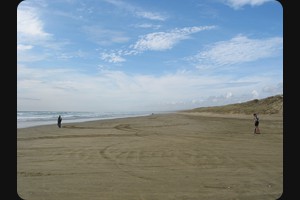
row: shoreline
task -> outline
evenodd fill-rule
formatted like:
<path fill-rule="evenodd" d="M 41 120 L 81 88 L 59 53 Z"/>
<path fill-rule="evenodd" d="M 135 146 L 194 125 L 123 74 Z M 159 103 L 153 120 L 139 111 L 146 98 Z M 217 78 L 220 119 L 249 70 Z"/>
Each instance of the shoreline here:
<path fill-rule="evenodd" d="M 170 112 L 157 113 L 147 114 L 132 116 L 119 117 L 105 118 L 86 119 L 68 120 L 63 120 L 63 124 L 69 124 L 87 122 L 99 121 L 100 123 L 103 119 L 104 120 L 123 119 L 124 118 L 144 117 L 154 115 L 175 114 L 188 115 L 192 116 L 213 117 L 230 118 L 245 119 L 249 119 L 253 117 L 252 115 L 246 114 L 234 114 L 230 113 L 226 114 L 209 112 L 200 112 L 180 111 L 168 111 Z M 44 122 L 28 122 L 35 125 L 27 125 L 23 127 L 18 127 L 18 125 L 17 124 L 17 129 L 29 128 L 34 127 L 48 125 L 57 125 L 57 121 L 48 121 Z M 281 114 L 260 114 L 259 117 L 264 120 L 278 120 L 283 119 L 283 115 Z"/>
<path fill-rule="evenodd" d="M 142 114 L 131 115 L 119 116 L 106 117 L 90 118 L 70 119 L 67 119 L 63 118 L 63 123 L 77 123 L 93 121 L 99 121 L 104 120 L 117 119 L 135 117 L 139 117 L 151 115 L 152 114 L 147 113 L 147 114 L 144 113 Z M 50 120 L 48 121 L 17 121 L 17 129 L 23 128 L 27 128 L 39 126 L 48 125 L 53 125 L 57 124 L 57 121 L 55 120 Z M 171 111 L 168 112 L 164 111 L 166 112 L 159 113 L 157 114 L 172 113 Z"/>
<path fill-rule="evenodd" d="M 124 200 L 147 199 L 159 199 L 163 200 L 180 199 L 272 199 L 279 198 L 283 190 L 283 121 L 282 116 L 261 116 L 262 121 L 260 125 L 262 134 L 254 135 L 253 130 L 254 126 L 252 116 L 223 115 L 175 112 L 177 113 L 156 114 L 145 116 L 70 123 L 62 123 L 63 128 L 58 128 L 56 124 L 17 129 L 17 191 L 20 197 L 26 199 L 87 199 L 104 200 L 117 199 Z"/>

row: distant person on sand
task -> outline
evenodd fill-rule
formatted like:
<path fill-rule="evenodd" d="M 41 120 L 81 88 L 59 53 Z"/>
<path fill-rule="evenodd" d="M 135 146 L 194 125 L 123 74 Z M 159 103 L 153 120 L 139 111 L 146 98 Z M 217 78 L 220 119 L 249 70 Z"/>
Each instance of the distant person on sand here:
<path fill-rule="evenodd" d="M 57 124 L 60 129 L 61 127 L 61 123 L 62 119 L 60 114 L 57 121 Z"/>
<path fill-rule="evenodd" d="M 260 134 L 259 125 L 259 118 L 257 114 L 255 113 L 253 114 L 254 118 L 254 126 L 255 124 L 254 134 Z"/>

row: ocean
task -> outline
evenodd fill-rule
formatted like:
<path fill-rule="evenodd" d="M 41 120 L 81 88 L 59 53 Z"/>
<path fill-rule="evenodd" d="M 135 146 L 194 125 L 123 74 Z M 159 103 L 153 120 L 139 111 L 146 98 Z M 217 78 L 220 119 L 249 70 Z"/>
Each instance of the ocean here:
<path fill-rule="evenodd" d="M 104 112 L 106 113 L 100 112 L 65 112 L 45 111 L 17 111 L 17 128 L 22 128 L 38 126 L 40 125 L 57 124 L 57 119 L 60 114 L 62 118 L 62 123 L 79 122 L 99 120 L 106 119 L 122 118 L 140 116 L 144 116 L 152 114 L 153 113 L 148 111 L 134 112 Z"/>

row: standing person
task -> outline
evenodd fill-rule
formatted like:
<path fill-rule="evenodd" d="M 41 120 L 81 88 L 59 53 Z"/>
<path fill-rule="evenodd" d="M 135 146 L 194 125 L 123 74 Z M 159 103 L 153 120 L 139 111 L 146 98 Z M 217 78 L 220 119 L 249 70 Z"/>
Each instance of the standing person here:
<path fill-rule="evenodd" d="M 61 123 L 62 119 L 60 114 L 57 121 L 57 124 L 60 129 L 61 127 Z"/>
<path fill-rule="evenodd" d="M 257 114 L 255 113 L 253 114 L 254 118 L 254 126 L 255 124 L 254 134 L 260 134 L 259 125 L 259 118 Z"/>

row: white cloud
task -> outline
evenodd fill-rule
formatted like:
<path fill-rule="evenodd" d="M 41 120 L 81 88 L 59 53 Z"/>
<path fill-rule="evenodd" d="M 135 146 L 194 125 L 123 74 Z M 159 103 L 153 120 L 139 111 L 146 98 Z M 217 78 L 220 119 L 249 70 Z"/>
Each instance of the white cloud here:
<path fill-rule="evenodd" d="M 243 7 L 244 6 L 248 5 L 253 6 L 259 6 L 265 3 L 272 1 L 277 1 L 275 0 L 221 0 L 223 3 L 235 9 L 239 9 Z"/>
<path fill-rule="evenodd" d="M 144 11 L 139 11 L 135 13 L 137 14 L 136 15 L 147 19 L 156 20 L 164 21 L 167 18 L 159 13 L 150 12 Z"/>
<path fill-rule="evenodd" d="M 133 14 L 136 16 L 151 20 L 154 20 L 165 21 L 167 18 L 168 17 L 160 13 L 156 12 L 145 11 L 145 10 L 137 6 L 134 6 L 126 2 L 121 1 L 117 0 L 104 0 L 107 2 L 114 5 L 115 6 Z"/>
<path fill-rule="evenodd" d="M 240 35 L 235 37 L 228 41 L 221 41 L 207 47 L 207 50 L 202 51 L 196 55 L 191 57 L 187 58 L 187 60 L 194 62 L 198 68 L 204 69 L 210 67 L 229 66 L 241 63 L 254 61 L 260 59 L 272 57 L 276 56 L 282 53 L 283 45 L 283 39 L 280 37 L 275 37 L 264 39 L 251 39 Z"/>
<path fill-rule="evenodd" d="M 180 41 L 183 40 L 188 39 L 190 34 L 196 33 L 200 31 L 209 30 L 215 28 L 215 26 L 200 26 L 196 27 L 187 27 L 180 29 L 174 29 L 169 32 L 157 32 L 148 34 L 144 36 L 141 36 L 139 40 L 132 46 L 135 49 L 139 51 L 152 50 L 156 50 L 160 51 L 170 49 Z"/>
<path fill-rule="evenodd" d="M 38 11 L 31 7 L 18 5 L 17 16 L 17 31 L 18 41 L 19 43 L 28 42 L 36 42 L 40 40 L 46 40 L 50 38 L 51 34 L 46 32 L 44 29 L 44 25 L 41 19 L 39 18 Z"/>
<path fill-rule="evenodd" d="M 34 47 L 31 45 L 26 45 L 18 44 L 17 47 L 18 52 L 19 51 L 23 51 L 32 49 Z"/>
<path fill-rule="evenodd" d="M 232 93 L 230 92 L 229 91 L 226 95 L 226 99 L 228 99 L 232 97 Z"/>
<path fill-rule="evenodd" d="M 41 61 L 47 59 L 47 55 L 42 53 L 41 54 L 37 53 L 23 53 L 26 51 L 20 51 L 18 48 L 17 55 L 17 61 L 20 62 L 32 62 Z"/>
<path fill-rule="evenodd" d="M 100 54 L 100 59 L 104 60 L 104 61 L 112 63 L 117 63 L 124 62 L 127 60 L 123 57 L 125 56 L 132 55 L 136 55 L 141 53 L 135 50 L 112 50 L 108 51 L 106 50 L 102 50 L 102 52 Z"/>
<path fill-rule="evenodd" d="M 134 25 L 134 27 L 139 28 L 148 28 L 157 29 L 161 27 L 161 25 L 149 24 L 150 23 L 145 23 L 143 24 L 138 24 Z"/>
<path fill-rule="evenodd" d="M 283 93 L 283 84 L 282 82 L 278 82 L 280 83 L 273 85 L 275 84 L 270 84 L 265 86 L 265 87 L 262 88 L 263 93 L 271 95 L 275 93 Z"/>
<path fill-rule="evenodd" d="M 102 53 L 100 54 L 100 58 L 105 61 L 112 63 L 117 63 L 127 61 L 124 58 L 119 55 L 117 55 L 117 54 L 113 52 L 114 53 Z"/>
<path fill-rule="evenodd" d="M 265 90 L 267 86 L 275 83 L 266 76 L 262 77 L 243 77 L 243 79 L 252 80 L 246 84 L 230 76 L 213 76 L 201 75 L 193 72 L 183 71 L 175 73 L 158 76 L 127 74 L 120 71 L 112 71 L 101 69 L 98 74 L 88 75 L 81 71 L 60 68 L 54 69 L 36 68 L 32 68 L 24 66 L 18 66 L 18 79 L 17 83 L 18 93 L 18 107 L 21 108 L 26 105 L 28 109 L 33 108 L 47 110 L 68 110 L 97 111 L 124 111 L 148 109 L 153 110 L 181 109 L 204 106 L 219 105 L 226 103 L 230 103 L 252 99 L 254 97 L 258 96 L 262 97 L 266 96 Z M 272 90 L 273 94 L 279 91 Z M 268 96 L 272 91 L 268 91 Z M 34 98 L 34 101 L 29 100 Z"/>
<path fill-rule="evenodd" d="M 257 91 L 255 90 L 254 89 L 251 93 L 253 96 L 253 98 L 257 98 L 259 95 Z"/>
<path fill-rule="evenodd" d="M 172 48 L 179 42 L 186 39 L 190 38 L 190 35 L 201 31 L 214 29 L 216 26 L 196 26 L 192 27 L 187 27 L 179 29 L 177 28 L 172 30 L 168 32 L 157 32 L 148 34 L 140 37 L 140 39 L 134 44 L 130 46 L 131 50 L 114 50 L 108 53 L 103 51 L 100 55 L 100 57 L 103 61 L 114 63 L 118 63 L 126 61 L 124 56 L 132 55 L 136 55 L 145 51 L 149 50 L 156 51 L 160 51 L 167 50 Z"/>
<path fill-rule="evenodd" d="M 49 33 L 45 30 L 45 22 L 42 20 L 41 15 L 42 11 L 37 7 L 31 7 L 29 2 L 24 1 L 18 5 L 17 16 L 17 43 L 18 62 L 22 61 L 24 62 L 28 62 L 32 61 L 33 62 L 42 60 L 50 57 L 68 43 L 67 41 L 63 41 L 59 42 L 54 39 L 53 34 Z M 41 2 L 35 2 L 41 7 L 46 6 Z M 55 51 L 50 52 L 54 49 Z"/>
<path fill-rule="evenodd" d="M 87 34 L 91 41 L 96 43 L 100 45 L 110 45 L 116 43 L 123 43 L 127 42 L 130 38 L 126 36 L 125 36 L 123 32 L 105 29 L 101 28 L 103 27 L 95 26 L 85 26 L 84 28 L 83 26 L 83 31 Z"/>

